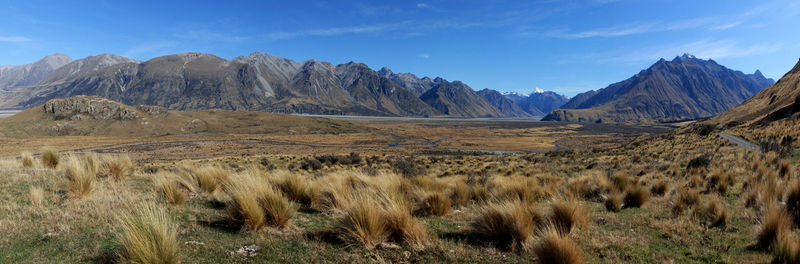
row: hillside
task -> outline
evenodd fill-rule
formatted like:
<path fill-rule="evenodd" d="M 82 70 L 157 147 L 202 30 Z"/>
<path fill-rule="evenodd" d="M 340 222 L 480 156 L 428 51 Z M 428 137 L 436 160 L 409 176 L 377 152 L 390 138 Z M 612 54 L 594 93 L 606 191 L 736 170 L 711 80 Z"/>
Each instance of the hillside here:
<path fill-rule="evenodd" d="M 259 112 L 218 110 L 210 110 L 191 112 L 169 111 L 163 107 L 151 106 L 143 106 L 133 107 L 102 98 L 85 96 L 78 96 L 51 100 L 40 106 L 29 109 L 10 117 L 0 119 L 0 136 L 13 137 L 48 136 L 99 136 L 144 137 L 189 134 L 288 134 L 297 133 L 320 134 L 366 132 L 370 129 L 344 121 Z"/>
<path fill-rule="evenodd" d="M 525 111 L 521 108 L 513 101 L 505 97 L 504 95 L 497 91 L 488 88 L 479 91 L 476 93 L 485 99 L 502 113 L 506 117 L 513 117 L 517 118 L 528 117 L 532 117 L 532 115 Z"/>
<path fill-rule="evenodd" d="M 711 60 L 703 60 L 687 54 L 669 61 L 662 59 L 647 69 L 626 80 L 611 85 L 603 89 L 576 96 L 562 107 L 546 116 L 543 120 L 556 121 L 601 122 L 664 122 L 695 119 L 713 116 L 739 104 L 774 81 L 764 77 L 758 70 L 753 74 L 746 74 L 726 68 Z"/>
<path fill-rule="evenodd" d="M 709 122 L 724 124 L 763 124 L 791 117 L 795 117 L 800 110 L 800 61 L 794 67 L 773 85 L 766 88 L 745 101 L 740 105 L 732 108 L 718 116 L 712 118 Z"/>
<path fill-rule="evenodd" d="M 441 113 L 448 116 L 476 118 L 479 117 L 503 117 L 502 113 L 484 98 L 479 95 L 471 88 L 460 81 L 450 82 L 443 81 L 437 84 L 425 93 L 420 96 L 423 101 Z"/>

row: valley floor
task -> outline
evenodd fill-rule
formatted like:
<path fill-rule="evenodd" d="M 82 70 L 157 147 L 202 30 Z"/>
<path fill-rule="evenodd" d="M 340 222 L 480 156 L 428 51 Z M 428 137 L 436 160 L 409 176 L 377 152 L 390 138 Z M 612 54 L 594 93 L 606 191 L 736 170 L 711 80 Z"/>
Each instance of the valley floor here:
<path fill-rule="evenodd" d="M 483 263 L 488 262 L 521 263 L 542 261 L 549 238 L 558 239 L 572 256 L 590 263 L 764 263 L 773 259 L 773 254 L 756 243 L 766 211 L 784 196 L 776 197 L 777 188 L 789 188 L 799 171 L 773 154 L 766 155 L 733 144 L 714 134 L 697 133 L 686 127 L 670 132 L 666 128 L 486 120 L 456 121 L 391 121 L 366 119 L 353 122 L 372 128 L 374 132 L 341 134 L 190 135 L 149 138 L 73 137 L 0 138 L 0 200 L 0 257 L 11 263 L 106 263 L 130 256 L 130 250 L 122 242 L 121 217 L 141 204 L 155 204 L 173 220 L 179 256 L 187 263 L 353 263 L 389 262 L 394 263 Z M 263 227 L 245 214 L 237 188 L 278 195 L 261 197 Z M 55 147 L 62 161 L 52 169 L 45 166 L 49 156 L 40 154 L 43 147 Z M 513 219 L 492 226 L 486 222 L 505 212 Z M 75 175 L 88 176 L 81 188 Z M 546 236 L 553 227 L 559 227 L 554 238 Z M 247 189 L 263 183 L 267 190 Z M 35 162 L 24 168 L 26 156 Z M 276 214 L 276 203 L 286 206 Z M 375 210 L 370 214 L 359 214 L 360 210 Z M 369 215 L 384 217 L 370 222 Z"/>

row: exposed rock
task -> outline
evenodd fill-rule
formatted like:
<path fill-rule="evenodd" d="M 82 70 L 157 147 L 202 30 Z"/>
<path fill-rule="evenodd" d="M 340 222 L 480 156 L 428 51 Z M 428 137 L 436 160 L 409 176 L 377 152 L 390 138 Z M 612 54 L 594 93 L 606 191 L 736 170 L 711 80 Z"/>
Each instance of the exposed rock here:
<path fill-rule="evenodd" d="M 141 105 L 136 108 L 139 110 L 146 113 L 151 117 L 156 118 L 162 118 L 167 116 L 168 112 L 168 111 L 165 107 L 157 106 Z"/>
<path fill-rule="evenodd" d="M 116 102 L 102 98 L 85 96 L 78 96 L 62 99 L 56 99 L 46 102 L 43 107 L 44 112 L 48 114 L 52 114 L 57 120 L 62 119 L 74 119 L 83 120 L 84 116 L 96 120 L 117 120 L 124 121 L 137 119 L 138 115 L 136 111 L 128 107 Z"/>

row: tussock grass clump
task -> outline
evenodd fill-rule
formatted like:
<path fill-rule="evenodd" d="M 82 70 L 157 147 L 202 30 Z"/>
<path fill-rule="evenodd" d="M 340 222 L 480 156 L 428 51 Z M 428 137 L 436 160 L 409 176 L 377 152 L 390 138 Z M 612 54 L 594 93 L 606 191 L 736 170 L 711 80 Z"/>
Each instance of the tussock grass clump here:
<path fill-rule="evenodd" d="M 550 220 L 555 227 L 559 228 L 560 231 L 566 234 L 569 234 L 573 228 L 578 227 L 578 228 L 583 227 L 588 223 L 588 211 L 573 199 L 565 199 L 563 200 L 554 201 L 551 205 L 552 214 L 551 215 Z"/>
<path fill-rule="evenodd" d="M 595 201 L 602 201 L 602 196 L 609 191 L 611 184 L 605 176 L 599 176 L 589 175 L 580 178 L 570 184 L 569 189 L 573 192 L 588 200 Z"/>
<path fill-rule="evenodd" d="M 698 218 L 704 226 L 718 227 L 725 226 L 727 222 L 727 211 L 726 209 L 718 197 L 714 196 L 709 198 L 707 202 L 700 206 L 694 208 L 694 216 Z"/>
<path fill-rule="evenodd" d="M 778 169 L 778 176 L 784 179 L 791 178 L 791 172 L 792 172 L 790 164 L 788 161 L 783 160 L 779 162 Z"/>
<path fill-rule="evenodd" d="M 81 198 L 90 195 L 94 189 L 96 175 L 90 171 L 82 161 L 83 160 L 76 157 L 70 158 L 65 167 L 64 174 L 68 181 L 67 184 L 67 190 L 71 197 L 76 198 Z"/>
<path fill-rule="evenodd" d="M 791 183 L 787 191 L 785 201 L 787 210 L 790 214 L 795 225 L 800 227 L 800 180 Z"/>
<path fill-rule="evenodd" d="M 342 239 L 350 244 L 361 245 L 367 249 L 371 249 L 386 240 L 390 234 L 387 227 L 387 223 L 382 216 L 383 214 L 380 203 L 373 197 L 362 194 L 357 194 L 345 209 L 345 216 L 338 225 L 345 231 L 342 234 Z"/>
<path fill-rule="evenodd" d="M 418 213 L 422 215 L 429 215 L 442 216 L 450 214 L 451 210 L 451 201 L 444 195 L 437 192 L 426 194 L 420 202 L 419 206 Z"/>
<path fill-rule="evenodd" d="M 661 181 L 657 183 L 656 183 L 652 186 L 650 190 L 651 194 L 655 195 L 656 196 L 662 196 L 667 192 L 668 188 L 668 183 L 665 181 Z"/>
<path fill-rule="evenodd" d="M 757 245 L 762 249 L 770 249 L 777 242 L 779 237 L 790 231 L 791 225 L 792 223 L 789 214 L 783 209 L 775 205 L 766 206 L 766 210 L 762 219 L 760 228 L 757 235 Z"/>
<path fill-rule="evenodd" d="M 772 263 L 800 263 L 800 245 L 794 236 L 789 232 L 784 232 L 779 236 L 777 241 L 773 250 L 773 254 L 774 258 Z"/>
<path fill-rule="evenodd" d="M 119 156 L 115 157 L 106 157 L 103 161 L 102 165 L 100 169 L 102 171 L 102 175 L 118 181 L 123 180 L 133 175 L 136 169 L 136 168 L 131 159 L 127 156 Z"/>
<path fill-rule="evenodd" d="M 622 209 L 622 207 L 623 197 L 621 193 L 615 189 L 612 189 L 605 199 L 604 204 L 607 211 L 618 212 Z"/>
<path fill-rule="evenodd" d="M 623 199 L 623 203 L 625 207 L 634 208 L 638 208 L 644 205 L 648 201 L 650 197 L 650 193 L 645 188 L 638 184 L 632 184 L 626 191 Z"/>
<path fill-rule="evenodd" d="M 227 205 L 227 210 L 229 215 L 233 221 L 241 225 L 243 230 L 250 231 L 258 230 L 267 225 L 283 228 L 287 227 L 290 220 L 296 212 L 296 206 L 289 201 L 283 194 L 264 179 L 259 178 L 251 172 L 246 172 L 235 177 L 232 177 L 230 182 L 225 187 L 226 192 L 231 198 Z"/>
<path fill-rule="evenodd" d="M 500 202 L 491 202 L 481 208 L 470 224 L 473 233 L 486 239 L 505 249 L 514 250 L 522 247 L 531 241 L 534 227 L 534 219 L 536 215 L 535 209 L 531 204 L 518 200 L 508 200 Z"/>
<path fill-rule="evenodd" d="M 219 188 L 221 186 L 229 180 L 229 172 L 221 168 L 212 166 L 205 166 L 198 169 L 191 169 L 193 176 L 195 179 L 199 188 L 205 192 L 209 194 L 214 194 Z"/>
<path fill-rule="evenodd" d="M 399 199 L 387 199 L 384 205 L 384 210 L 383 215 L 385 224 L 388 231 L 390 240 L 403 242 L 414 250 L 421 250 L 425 247 L 430 244 L 428 233 L 424 226 L 418 221 L 412 217 L 408 204 Z"/>
<path fill-rule="evenodd" d="M 538 232 L 539 241 L 533 246 L 533 251 L 540 263 L 554 263 L 575 264 L 584 263 L 584 261 L 581 249 L 564 234 L 559 231 L 557 227 L 553 226 L 548 226 Z"/>
<path fill-rule="evenodd" d="M 672 203 L 672 211 L 675 216 L 682 214 L 685 210 L 690 208 L 697 204 L 700 200 L 700 196 L 698 192 L 693 190 L 690 190 L 683 188 L 676 192 L 673 196 Z"/>
<path fill-rule="evenodd" d="M 42 206 L 43 203 L 45 198 L 43 189 L 39 187 L 32 187 L 29 189 L 30 199 L 31 205 L 38 207 Z"/>
<path fill-rule="evenodd" d="M 24 151 L 21 155 L 21 164 L 23 168 L 32 168 L 34 164 L 34 159 L 31 153 L 25 152 Z"/>
<path fill-rule="evenodd" d="M 277 176 L 278 179 L 276 185 L 288 198 L 294 201 L 307 206 L 311 206 L 315 201 L 319 200 L 320 190 L 316 185 L 309 181 L 304 176 L 286 171 L 281 171 Z"/>
<path fill-rule="evenodd" d="M 121 246 L 121 252 L 118 253 L 122 263 L 154 263 L 165 264 L 180 263 L 181 257 L 179 250 L 180 246 L 177 237 L 177 226 L 163 209 L 151 204 L 145 204 L 136 207 L 118 217 L 118 223 L 120 227 L 120 231 L 116 237 Z"/>
<path fill-rule="evenodd" d="M 154 182 L 155 189 L 159 197 L 168 203 L 174 205 L 180 205 L 184 203 L 188 200 L 187 194 L 180 190 L 179 186 L 179 182 L 176 180 L 177 176 L 167 173 L 163 173 L 155 177 Z"/>
<path fill-rule="evenodd" d="M 52 169 L 56 169 L 60 162 L 60 156 L 57 151 L 51 148 L 44 148 L 41 152 L 41 158 L 40 160 L 43 167 Z"/>

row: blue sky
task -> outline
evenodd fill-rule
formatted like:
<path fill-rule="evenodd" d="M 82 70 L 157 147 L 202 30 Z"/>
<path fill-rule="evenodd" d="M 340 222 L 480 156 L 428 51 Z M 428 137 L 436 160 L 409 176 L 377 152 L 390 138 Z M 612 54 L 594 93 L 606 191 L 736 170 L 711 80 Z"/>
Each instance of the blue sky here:
<path fill-rule="evenodd" d="M 701 58 L 711 58 L 728 67 L 750 73 L 759 68 L 767 77 L 779 78 L 795 64 L 800 56 L 800 0 L 778 0 L 675 1 L 669 0 L 581 0 L 505 1 L 499 0 L 425 1 L 184 1 L 0 1 L 0 65 L 15 65 L 29 63 L 49 54 L 61 52 L 75 59 L 103 53 L 112 53 L 142 60 L 168 54 L 184 52 L 207 52 L 229 59 L 259 51 L 299 61 L 313 58 L 338 64 L 352 61 L 363 62 L 375 69 L 387 66 L 396 72 L 411 72 L 421 76 L 440 76 L 449 80 L 461 80 L 476 89 L 490 88 L 502 91 L 530 92 L 537 87 L 569 95 L 588 90 L 601 88 L 631 76 L 662 58 L 670 59 L 687 51 Z"/>

